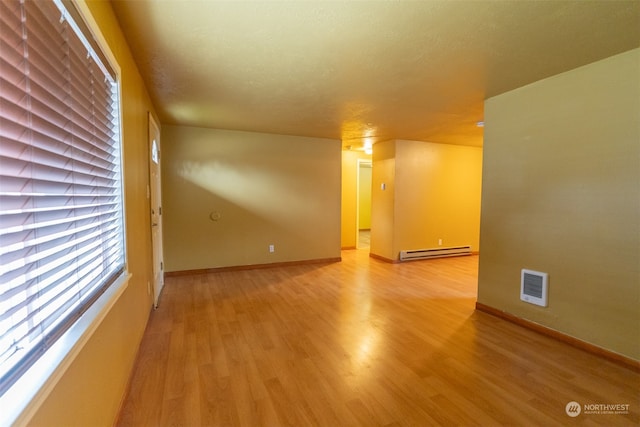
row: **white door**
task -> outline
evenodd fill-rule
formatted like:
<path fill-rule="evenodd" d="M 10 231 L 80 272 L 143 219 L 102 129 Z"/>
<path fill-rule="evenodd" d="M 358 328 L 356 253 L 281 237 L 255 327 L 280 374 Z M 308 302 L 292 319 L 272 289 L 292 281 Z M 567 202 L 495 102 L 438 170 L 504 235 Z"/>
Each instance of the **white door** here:
<path fill-rule="evenodd" d="M 153 260 L 153 270 L 154 280 L 153 287 L 154 307 L 157 308 L 159 299 L 164 283 L 163 249 L 162 244 L 162 215 L 161 192 L 161 178 L 160 174 L 161 166 L 160 131 L 156 123 L 151 114 L 149 114 L 149 129 L 148 133 L 149 137 L 150 161 L 150 197 L 151 229 Z"/>

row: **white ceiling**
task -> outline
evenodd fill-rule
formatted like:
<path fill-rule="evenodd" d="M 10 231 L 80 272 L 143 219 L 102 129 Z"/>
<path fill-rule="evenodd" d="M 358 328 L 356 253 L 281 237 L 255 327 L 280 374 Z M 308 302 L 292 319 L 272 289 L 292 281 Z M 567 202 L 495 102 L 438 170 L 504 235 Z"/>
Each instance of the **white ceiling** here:
<path fill-rule="evenodd" d="M 480 146 L 483 132 L 475 123 L 483 119 L 483 100 L 552 75 L 640 46 L 640 1 L 273 1 L 111 0 L 114 8 L 163 123 L 339 139 L 346 145 L 359 146 L 367 136 L 373 140 L 406 139 Z"/>

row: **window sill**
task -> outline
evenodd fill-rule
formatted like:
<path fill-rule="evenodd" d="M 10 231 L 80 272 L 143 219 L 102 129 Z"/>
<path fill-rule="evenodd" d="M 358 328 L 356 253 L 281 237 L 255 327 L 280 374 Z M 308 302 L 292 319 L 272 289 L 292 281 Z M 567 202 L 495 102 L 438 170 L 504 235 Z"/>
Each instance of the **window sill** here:
<path fill-rule="evenodd" d="M 40 357 L 36 363 L 0 397 L 0 425 L 23 425 L 27 424 L 45 400 L 77 356 L 102 322 L 113 306 L 127 288 L 131 275 L 126 272 L 114 282 L 78 320 L 73 326 L 62 335 L 46 353 Z"/>

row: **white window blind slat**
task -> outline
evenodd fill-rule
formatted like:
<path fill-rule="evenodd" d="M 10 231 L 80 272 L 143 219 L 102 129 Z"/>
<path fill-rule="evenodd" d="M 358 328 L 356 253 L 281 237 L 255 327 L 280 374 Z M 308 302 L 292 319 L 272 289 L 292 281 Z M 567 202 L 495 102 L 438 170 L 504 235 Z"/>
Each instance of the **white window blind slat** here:
<path fill-rule="evenodd" d="M 67 170 L 70 162 L 74 162 L 74 173 L 82 173 L 105 177 L 114 176 L 113 154 L 101 150 L 92 145 L 87 147 L 91 147 L 92 152 L 86 151 L 84 147 L 79 148 L 69 146 L 38 132 L 40 143 L 31 145 L 26 141 L 1 137 L 2 147 L 0 151 L 0 156 L 7 158 L 12 158 L 18 161 L 35 163 L 38 167 L 45 168 Z M 0 172 L 6 176 L 11 176 L 9 172 Z M 54 151 L 56 147 L 59 151 Z"/>
<path fill-rule="evenodd" d="M 2 145 L 0 156 L 12 158 L 18 158 L 25 153 L 29 153 L 33 150 L 39 150 L 42 156 L 46 154 L 49 159 L 55 158 L 64 159 L 65 164 L 71 160 L 80 161 L 88 159 L 86 162 L 91 168 L 100 167 L 104 170 L 105 175 L 113 174 L 115 168 L 114 163 L 117 159 L 116 154 L 110 147 L 104 147 L 96 143 L 87 143 L 75 139 L 75 146 L 70 145 L 62 140 L 56 138 L 55 132 L 49 133 L 36 132 L 38 143 L 30 143 L 33 135 L 25 133 L 18 123 L 0 117 L 0 125 L 2 129 L 0 133 L 0 141 Z M 68 153 L 72 150 L 76 150 L 75 154 Z"/>
<path fill-rule="evenodd" d="M 25 167 L 33 167 L 32 177 L 42 181 L 63 182 L 77 185 L 76 191 L 80 192 L 81 186 L 88 186 L 92 188 L 104 188 L 107 193 L 117 189 L 118 181 L 114 178 L 117 174 L 112 170 L 102 167 L 103 159 L 75 150 L 75 158 L 71 160 L 59 155 L 33 147 L 25 151 L 14 151 L 15 157 L 4 155 L 0 156 L 8 165 L 6 171 L 1 172 L 0 176 L 11 177 L 20 177 Z M 10 142 L 2 141 L 8 147 L 19 146 Z M 71 166 L 73 171 L 69 172 Z M 91 193 L 96 193 L 94 189 Z"/>
<path fill-rule="evenodd" d="M 25 199 L 25 195 L 23 194 L 16 197 L 7 197 L 4 208 L 1 215 L 23 215 L 38 212 L 52 212 L 61 211 L 67 213 L 72 211 L 77 212 L 74 216 L 77 216 L 81 210 L 104 207 L 112 205 L 117 208 L 119 200 L 109 195 L 102 197 L 91 196 L 85 200 L 81 200 L 76 197 L 77 201 L 73 202 L 68 198 L 56 197 L 38 198 L 34 200 L 30 198 Z M 73 203 L 73 207 L 69 208 L 60 206 L 60 203 Z M 0 235 L 6 235 L 11 230 L 2 230 Z M 6 245 L 0 246 L 0 253 L 2 253 L 2 248 Z M 12 205 L 18 206 L 11 210 Z M 20 228 L 20 230 L 29 228 L 28 227 Z M 117 213 L 116 208 L 112 212 Z M 101 212 L 108 212 L 103 209 Z"/>
<path fill-rule="evenodd" d="M 74 230 L 66 230 L 40 237 L 33 235 L 31 239 L 26 239 L 21 242 L 10 245 L 4 246 L 0 252 L 0 257 L 6 258 L 0 266 L 0 275 L 4 275 L 17 269 L 38 263 L 43 264 L 43 260 L 52 256 L 56 257 L 60 252 L 78 245 L 85 244 L 87 240 L 97 238 L 95 237 L 104 238 L 110 231 L 119 229 L 116 218 L 102 214 L 99 219 L 93 218 L 91 222 L 82 226 L 75 227 Z M 37 251 L 33 251 L 33 248 L 41 248 Z M 47 249 L 47 245 L 54 246 Z"/>
<path fill-rule="evenodd" d="M 104 55 L 97 51 L 90 35 L 82 33 L 83 23 L 72 21 L 77 12 L 67 10 L 60 0 L 3 0 L 0 4 L 0 395 L 6 392 L 13 383 L 125 270 L 125 257 L 117 83 L 110 64 L 103 61 Z"/>

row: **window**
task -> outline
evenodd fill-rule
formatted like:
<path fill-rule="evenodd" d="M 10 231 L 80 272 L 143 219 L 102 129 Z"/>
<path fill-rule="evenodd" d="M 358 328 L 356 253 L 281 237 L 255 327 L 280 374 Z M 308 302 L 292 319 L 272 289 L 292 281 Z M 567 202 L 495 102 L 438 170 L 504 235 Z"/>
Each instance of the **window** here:
<path fill-rule="evenodd" d="M 125 273 L 125 257 L 119 122 L 119 105 L 117 77 L 76 11 L 61 0 L 1 0 L 0 5 L 0 396 L 5 393 L 98 298 Z"/>

